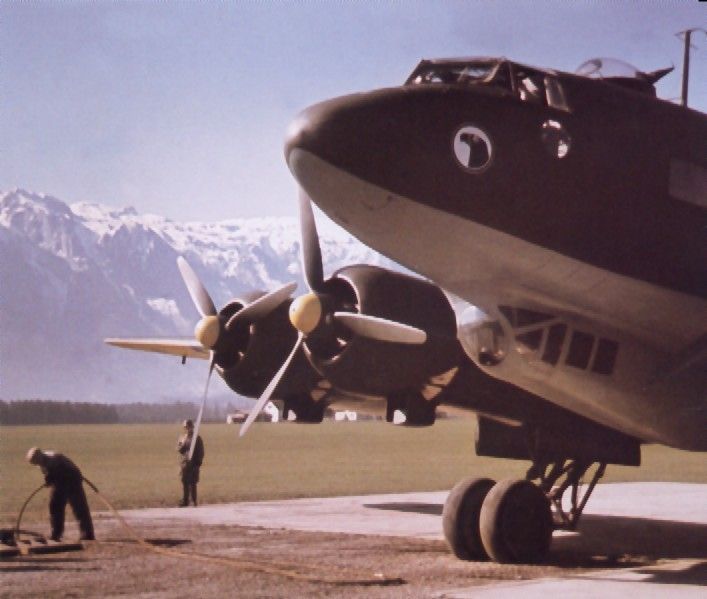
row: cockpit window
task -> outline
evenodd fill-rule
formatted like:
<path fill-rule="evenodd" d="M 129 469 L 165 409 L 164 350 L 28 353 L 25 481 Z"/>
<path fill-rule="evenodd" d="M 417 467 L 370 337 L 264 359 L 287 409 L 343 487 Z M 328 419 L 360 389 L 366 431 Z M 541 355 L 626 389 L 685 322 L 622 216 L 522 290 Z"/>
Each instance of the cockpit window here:
<path fill-rule="evenodd" d="M 522 101 L 545 106 L 565 111 L 569 111 L 563 88 L 557 77 L 550 73 L 533 69 L 519 65 L 513 64 L 513 68 L 515 89 L 519 97 Z"/>
<path fill-rule="evenodd" d="M 463 62 L 435 63 L 427 61 L 422 61 L 406 81 L 406 85 L 437 84 L 469 84 L 490 82 L 499 64 L 499 61 L 480 60 Z"/>
<path fill-rule="evenodd" d="M 555 76 L 547 75 L 544 79 L 546 98 L 548 106 L 560 110 L 568 112 L 570 111 L 566 98 L 563 87 L 559 81 Z"/>
<path fill-rule="evenodd" d="M 576 70 L 576 74 L 594 79 L 599 79 L 612 84 L 617 85 L 654 96 L 656 95 L 655 83 L 667 74 L 672 71 L 674 67 L 665 68 L 646 73 L 627 63 L 620 60 L 609 58 L 594 58 L 584 63 Z"/>
<path fill-rule="evenodd" d="M 439 84 L 446 85 L 481 85 L 502 89 L 517 96 L 522 101 L 565 111 L 569 111 L 563 88 L 557 77 L 551 72 L 524 66 L 504 59 L 474 58 L 470 59 L 453 59 L 438 61 L 423 60 L 408 78 L 405 84 L 410 86 Z"/>
<path fill-rule="evenodd" d="M 600 79 L 617 77 L 628 78 L 641 78 L 644 74 L 635 67 L 621 60 L 610 58 L 595 58 L 585 62 L 575 71 L 577 75 Z"/>
<path fill-rule="evenodd" d="M 536 104 L 545 104 L 545 94 L 544 73 L 523 67 L 519 65 L 514 65 L 513 73 L 514 77 L 514 87 L 521 100 Z"/>

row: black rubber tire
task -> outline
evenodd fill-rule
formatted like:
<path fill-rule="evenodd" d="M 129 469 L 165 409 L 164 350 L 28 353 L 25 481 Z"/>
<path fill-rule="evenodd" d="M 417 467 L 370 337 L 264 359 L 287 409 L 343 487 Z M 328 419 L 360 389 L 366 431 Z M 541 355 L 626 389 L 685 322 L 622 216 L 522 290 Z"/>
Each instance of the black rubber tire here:
<path fill-rule="evenodd" d="M 482 505 L 487 494 L 495 484 L 493 480 L 486 478 L 469 478 L 461 481 L 451 490 L 443 508 L 443 524 L 444 536 L 454 555 L 460 559 L 471 561 L 487 561 L 489 557 L 484 549 L 481 539 L 479 527 L 479 520 Z"/>
<path fill-rule="evenodd" d="M 490 558 L 501 563 L 536 563 L 542 561 L 549 550 L 553 529 L 553 522 L 549 501 L 541 489 L 527 480 L 511 480 L 500 481 L 488 493 L 481 508 L 480 519 L 480 533 L 483 546 Z"/>

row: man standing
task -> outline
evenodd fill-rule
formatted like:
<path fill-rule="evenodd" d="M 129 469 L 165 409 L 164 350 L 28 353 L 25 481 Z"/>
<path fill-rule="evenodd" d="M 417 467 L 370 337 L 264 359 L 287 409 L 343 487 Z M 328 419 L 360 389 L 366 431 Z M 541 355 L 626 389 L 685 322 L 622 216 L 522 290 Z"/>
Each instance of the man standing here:
<path fill-rule="evenodd" d="M 190 461 L 189 454 L 194 434 L 194 426 L 192 420 L 185 420 L 183 423 L 184 433 L 179 439 L 177 445 L 177 450 L 180 454 L 180 470 L 183 489 L 183 496 L 182 500 L 179 504 L 180 507 L 185 507 L 189 505 L 189 501 L 190 495 L 194 506 L 197 506 L 197 484 L 199 481 L 199 475 L 200 469 L 204 456 L 204 446 L 201 436 L 197 436 L 193 453 Z"/>
<path fill-rule="evenodd" d="M 83 478 L 81 471 L 71 460 L 62 454 L 51 451 L 43 451 L 35 446 L 29 450 L 26 457 L 31 464 L 40 466 L 45 476 L 45 485 L 52 487 L 49 507 L 52 532 L 51 539 L 55 541 L 60 541 L 64 533 L 65 510 L 68 501 L 80 527 L 80 540 L 94 540 L 95 536 L 90 511 L 82 484 Z"/>

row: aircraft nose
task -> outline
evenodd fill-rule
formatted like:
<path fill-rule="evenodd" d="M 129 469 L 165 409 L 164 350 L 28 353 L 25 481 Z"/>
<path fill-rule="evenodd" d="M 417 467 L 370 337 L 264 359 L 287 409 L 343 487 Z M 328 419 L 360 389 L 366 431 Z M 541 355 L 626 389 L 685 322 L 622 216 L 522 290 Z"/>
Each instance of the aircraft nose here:
<path fill-rule="evenodd" d="M 288 128 L 284 149 L 288 167 L 300 186 L 315 203 L 335 220 L 344 221 L 353 218 L 348 212 L 362 207 L 374 210 L 387 202 L 389 196 L 401 196 L 419 201 L 448 193 L 453 186 L 439 186 L 439 181 L 452 181 L 464 176 L 454 158 L 453 145 L 454 133 L 467 118 L 450 115 L 448 94 L 429 85 L 429 89 L 388 88 L 335 98 L 309 107 L 299 114 Z M 465 116 L 470 111 L 465 103 Z"/>
<path fill-rule="evenodd" d="M 286 162 L 290 165 L 290 156 L 293 150 L 304 147 L 307 139 L 311 137 L 314 126 L 312 122 L 317 120 L 310 115 L 312 111 L 311 107 L 301 113 L 289 124 L 285 138 L 284 151 Z"/>
<path fill-rule="evenodd" d="M 354 94 L 328 100 L 311 106 L 299 114 L 288 127 L 284 147 L 285 156 L 289 169 L 302 187 L 310 193 L 315 179 L 322 181 L 322 167 L 333 167 L 367 180 L 380 175 L 380 156 L 390 152 L 389 140 L 399 134 L 394 130 L 403 125 L 395 125 L 405 120 L 409 108 L 401 105 L 399 92 L 388 90 L 378 90 L 373 92 Z M 316 203 L 317 198 L 310 194 Z"/>
<path fill-rule="evenodd" d="M 310 106 L 299 114 L 290 124 L 286 134 L 284 147 L 286 160 L 289 166 L 292 152 L 296 149 L 304 150 L 320 156 L 328 154 L 332 144 L 332 130 L 341 125 L 343 112 L 345 112 L 348 105 L 346 98 L 338 98 Z M 340 137 L 340 134 L 335 134 L 334 137 Z"/>

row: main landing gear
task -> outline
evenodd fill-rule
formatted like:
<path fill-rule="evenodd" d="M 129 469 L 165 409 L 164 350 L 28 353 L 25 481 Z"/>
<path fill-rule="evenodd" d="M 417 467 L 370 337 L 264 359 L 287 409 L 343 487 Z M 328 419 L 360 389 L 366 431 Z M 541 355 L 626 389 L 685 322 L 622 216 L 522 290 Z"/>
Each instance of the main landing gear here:
<path fill-rule="evenodd" d="M 553 530 L 574 530 L 596 484 L 603 475 L 606 467 L 605 462 L 598 465 L 585 492 L 580 496 L 581 479 L 593 464 L 577 460 L 561 460 L 551 463 L 534 462 L 523 480 L 505 480 L 497 483 L 487 478 L 472 478 L 461 481 L 450 492 L 443 511 L 443 525 L 445 537 L 455 555 L 461 559 L 479 561 L 489 559 L 503 563 L 531 563 L 541 561 L 549 551 Z M 565 511 L 562 500 L 566 490 L 571 488 L 570 511 Z M 537 479 L 539 483 L 530 482 Z"/>

